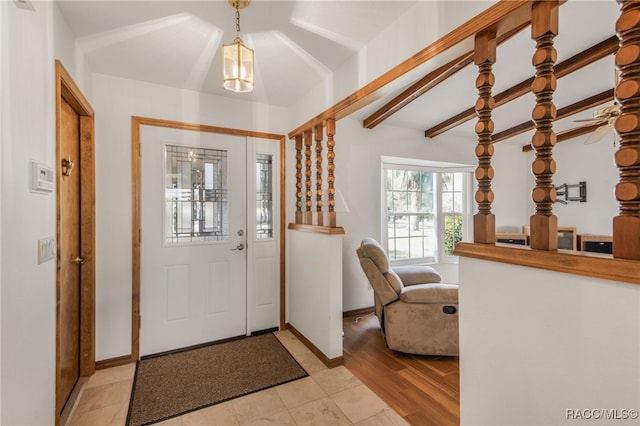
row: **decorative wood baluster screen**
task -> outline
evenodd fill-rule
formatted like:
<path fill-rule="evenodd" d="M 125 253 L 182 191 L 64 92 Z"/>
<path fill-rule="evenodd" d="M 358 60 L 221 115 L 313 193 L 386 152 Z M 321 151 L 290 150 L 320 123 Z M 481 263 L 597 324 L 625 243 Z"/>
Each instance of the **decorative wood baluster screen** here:
<path fill-rule="evenodd" d="M 328 163 L 327 167 L 328 175 L 327 182 L 328 180 L 328 227 L 336 227 L 336 214 L 334 210 L 335 206 L 335 178 L 334 174 L 335 168 L 334 161 L 335 155 L 334 151 L 335 143 L 334 139 L 335 131 L 335 119 L 327 119 L 326 123 L 327 143 L 327 151 L 328 149 L 327 157 Z"/>
<path fill-rule="evenodd" d="M 615 92 L 616 97 L 621 107 L 621 112 L 615 123 L 615 127 L 620 137 L 620 143 L 619 148 L 615 155 L 615 160 L 620 172 L 619 181 L 615 189 L 615 194 L 620 206 L 619 215 L 613 219 L 613 256 L 619 258 L 640 260 L 640 52 L 638 48 L 638 40 L 640 36 L 640 2 L 634 1 L 619 1 L 621 5 L 621 15 L 616 24 L 616 31 L 620 40 L 620 46 L 615 58 L 615 62 L 620 74 L 620 81 Z"/>
<path fill-rule="evenodd" d="M 323 183 L 322 170 L 322 163 L 323 159 L 322 155 L 323 125 L 316 125 L 314 128 L 314 133 L 316 144 L 316 219 L 316 223 L 319 227 L 323 225 L 323 203 L 322 199 L 323 193 L 322 187 Z"/>
<path fill-rule="evenodd" d="M 335 156 L 335 119 L 329 118 L 319 124 L 315 124 L 298 134 L 289 136 L 295 139 L 296 155 L 296 209 L 295 224 L 317 226 L 320 232 L 325 232 L 329 229 L 329 233 L 336 234 L 343 233 L 343 229 L 336 225 L 335 199 L 335 166 L 334 162 Z M 312 145 L 315 139 L 315 186 L 312 185 Z M 327 148 L 325 157 L 323 149 L 323 141 L 325 132 L 327 139 L 326 144 Z M 326 164 L 326 185 L 323 176 L 323 164 Z M 315 200 L 315 216 L 312 211 L 313 200 Z M 303 167 L 305 179 L 302 183 Z M 304 144 L 304 165 L 302 149 Z M 315 198 L 312 196 L 315 189 Z M 304 213 L 301 207 L 305 206 Z M 326 200 L 323 198 L 326 192 Z"/>
<path fill-rule="evenodd" d="M 304 132 L 305 160 L 305 205 L 304 224 L 313 224 L 312 205 L 312 161 L 311 156 L 312 134 L 311 130 L 309 130 Z"/>
<path fill-rule="evenodd" d="M 496 36 L 495 31 L 487 31 L 476 35 L 475 40 L 475 50 L 474 61 L 480 71 L 476 80 L 479 96 L 475 106 L 478 118 L 475 130 L 478 136 L 478 144 L 475 151 L 478 159 L 478 166 L 475 173 L 478 183 L 478 187 L 475 197 L 478 204 L 478 213 L 474 215 L 474 242 L 491 244 L 495 243 L 495 216 L 491 212 L 491 204 L 495 196 L 491 188 L 491 182 L 494 176 L 494 170 L 490 163 L 494 150 L 491 140 L 494 129 L 494 124 L 491 117 L 495 102 L 491 94 L 495 79 L 492 68 L 496 58 Z"/>
<path fill-rule="evenodd" d="M 302 199 L 303 194 L 302 193 L 302 135 L 296 135 L 295 138 L 296 160 L 296 206 L 295 223 L 301 224 L 303 222 L 302 207 L 303 204 Z"/>
<path fill-rule="evenodd" d="M 531 87 L 536 97 L 536 104 L 531 115 L 537 129 L 532 138 L 532 145 L 535 150 L 535 159 L 532 165 L 532 170 L 536 179 L 536 185 L 532 193 L 532 198 L 535 204 L 536 213 L 530 218 L 531 233 L 530 242 L 532 248 L 543 250 L 557 250 L 558 239 L 557 228 L 557 218 L 552 212 L 552 206 L 556 198 L 555 188 L 552 179 L 556 169 L 556 163 L 552 156 L 552 151 L 556 141 L 556 135 L 553 130 L 552 123 L 556 117 L 557 113 L 553 100 L 553 94 L 556 88 L 556 77 L 554 73 L 554 64 L 557 58 L 557 53 L 554 47 L 554 38 L 558 33 L 558 1 L 535 2 L 532 7 L 531 34 L 532 39 L 536 40 L 536 50 L 533 56 L 533 63 L 536 69 L 536 74 Z"/>

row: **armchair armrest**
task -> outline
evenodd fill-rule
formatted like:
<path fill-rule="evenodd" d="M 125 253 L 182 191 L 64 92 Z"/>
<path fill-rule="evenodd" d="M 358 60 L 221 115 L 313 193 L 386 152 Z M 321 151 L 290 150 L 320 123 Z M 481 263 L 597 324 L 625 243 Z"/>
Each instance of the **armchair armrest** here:
<path fill-rule="evenodd" d="M 410 286 L 418 284 L 433 283 L 437 283 L 441 282 L 441 276 L 432 267 L 424 265 L 409 265 L 405 266 L 399 266 L 391 268 L 398 275 L 405 286 Z"/>
<path fill-rule="evenodd" d="M 458 285 L 453 284 L 433 283 L 431 284 L 421 284 L 404 287 L 400 295 L 400 300 L 406 303 L 421 304 L 458 304 Z"/>

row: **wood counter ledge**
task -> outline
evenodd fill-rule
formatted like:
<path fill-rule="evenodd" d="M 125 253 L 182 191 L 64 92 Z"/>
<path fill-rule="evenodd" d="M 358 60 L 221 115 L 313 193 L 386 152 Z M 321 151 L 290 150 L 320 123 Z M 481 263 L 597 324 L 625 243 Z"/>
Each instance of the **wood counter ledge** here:
<path fill-rule="evenodd" d="M 301 224 L 293 223 L 289 223 L 288 229 L 292 230 L 296 230 L 306 232 L 323 234 L 332 235 L 345 235 L 344 227 L 334 227 L 314 225 Z"/>
<path fill-rule="evenodd" d="M 635 284 L 640 284 L 640 261 L 613 258 L 611 255 L 567 250 L 550 251 L 536 250 L 526 246 L 520 246 L 505 244 L 479 244 L 462 242 L 457 244 L 453 254 L 460 256 L 512 264 L 567 273 Z"/>

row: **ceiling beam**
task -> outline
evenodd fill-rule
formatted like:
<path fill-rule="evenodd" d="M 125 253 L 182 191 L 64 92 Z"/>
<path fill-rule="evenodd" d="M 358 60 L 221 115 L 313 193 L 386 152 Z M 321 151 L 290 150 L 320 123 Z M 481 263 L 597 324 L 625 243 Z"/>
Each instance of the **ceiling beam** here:
<path fill-rule="evenodd" d="M 556 143 L 563 142 L 574 138 L 580 136 L 590 133 L 594 131 L 603 124 L 592 124 L 594 125 L 583 126 L 567 130 L 556 134 Z M 522 147 L 522 152 L 529 152 L 533 150 L 532 144 L 527 144 Z"/>
<path fill-rule="evenodd" d="M 558 110 L 555 120 L 560 120 L 602 104 L 614 100 L 614 89 L 609 89 L 600 93 L 574 103 Z M 536 127 L 533 121 L 529 120 L 506 130 L 496 133 L 492 137 L 492 143 L 496 143 L 533 129 Z"/>
<path fill-rule="evenodd" d="M 363 121 L 363 127 L 372 129 L 413 101 L 455 74 L 473 62 L 474 51 L 470 51 L 429 73 L 375 112 Z M 530 22 L 525 22 L 520 25 L 501 35 L 497 38 L 497 44 L 499 45 L 506 41 L 530 25 Z"/>
<path fill-rule="evenodd" d="M 408 104 L 422 95 L 426 92 L 464 68 L 472 62 L 474 53 L 470 51 L 431 72 L 413 84 L 393 99 L 364 120 L 363 127 L 372 129 Z"/>
<path fill-rule="evenodd" d="M 585 50 L 554 66 L 554 73 L 557 78 L 561 78 L 617 51 L 619 40 L 615 35 Z M 472 107 L 440 123 L 425 131 L 425 137 L 434 137 L 443 133 L 459 125 L 476 117 L 475 107 Z M 494 96 L 495 108 L 505 104 L 531 91 L 531 87 L 534 77 L 532 77 Z"/>
<path fill-rule="evenodd" d="M 530 9 L 535 0 L 513 0 L 511 1 L 500 1 L 494 4 L 464 24 L 437 40 L 340 101 L 288 133 L 290 139 L 317 124 L 322 124 L 327 118 L 341 119 L 372 101 L 378 91 L 395 80 L 456 45 L 472 37 L 483 29 L 498 27 L 498 36 L 511 31 L 526 22 L 530 22 L 531 17 Z M 561 4 L 567 0 L 560 0 Z"/>

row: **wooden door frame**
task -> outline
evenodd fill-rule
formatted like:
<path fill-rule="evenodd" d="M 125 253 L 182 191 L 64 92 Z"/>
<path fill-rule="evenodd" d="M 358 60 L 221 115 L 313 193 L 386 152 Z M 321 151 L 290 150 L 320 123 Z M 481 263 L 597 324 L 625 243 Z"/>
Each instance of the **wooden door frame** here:
<path fill-rule="evenodd" d="M 213 126 L 135 116 L 131 117 L 132 138 L 132 267 L 132 305 L 131 356 L 130 360 L 135 362 L 139 359 L 140 317 L 140 304 L 141 232 L 141 181 L 140 126 L 144 125 L 177 129 L 265 139 L 278 140 L 280 153 L 280 228 L 279 232 L 280 244 L 280 304 L 279 329 L 285 329 L 285 305 L 286 301 L 285 286 L 285 239 L 286 235 L 285 170 L 285 135 L 276 134 Z"/>
<path fill-rule="evenodd" d="M 55 98 L 56 120 L 56 152 L 55 171 L 60 166 L 65 153 L 61 153 L 62 111 L 62 100 L 66 101 L 79 116 L 80 162 L 80 212 L 81 217 L 80 228 L 81 242 L 79 255 L 86 259 L 80 275 L 80 358 L 80 377 L 91 376 L 95 371 L 95 190 L 94 111 L 91 106 L 60 61 L 55 61 L 55 81 L 56 93 Z M 58 183 L 56 193 L 56 243 L 57 247 L 56 290 L 56 390 L 59 385 L 58 380 L 60 345 L 60 307 L 59 303 L 61 283 L 60 278 L 60 238 L 61 234 L 60 223 L 61 196 Z M 61 420 L 58 411 L 59 401 L 56 401 L 56 425 Z"/>

